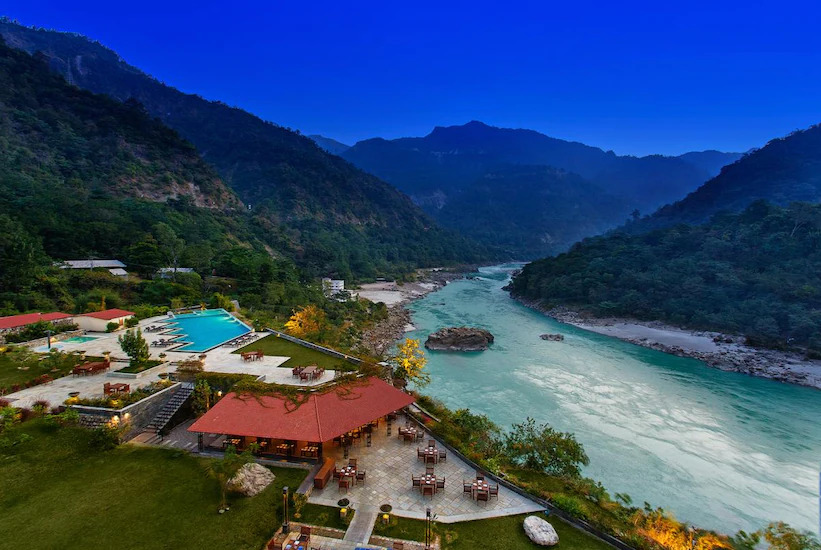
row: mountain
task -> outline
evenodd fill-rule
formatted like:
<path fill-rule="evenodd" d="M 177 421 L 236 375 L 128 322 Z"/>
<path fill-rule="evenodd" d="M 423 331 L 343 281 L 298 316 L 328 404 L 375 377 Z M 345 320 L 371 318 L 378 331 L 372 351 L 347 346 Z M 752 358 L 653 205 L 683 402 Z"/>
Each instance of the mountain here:
<path fill-rule="evenodd" d="M 114 52 L 80 35 L 24 27 L 3 19 L 0 23 L 0 33 L 10 45 L 43 56 L 53 70 L 61 74 L 72 84 L 125 101 L 137 100 L 151 116 L 157 117 L 196 146 L 202 156 L 258 217 L 267 242 L 274 242 L 274 249 L 293 259 L 315 274 L 334 274 L 341 277 L 371 277 L 387 271 L 407 270 L 411 267 L 492 258 L 487 249 L 439 227 L 404 195 L 388 184 L 319 148 L 312 140 L 234 107 L 181 92 L 160 82 L 125 62 Z"/>
<path fill-rule="evenodd" d="M 135 103 L 123 103 L 68 85 L 63 78 L 49 71 L 45 59 L 7 47 L 0 41 L 0 177 L 0 214 L 18 221 L 26 231 L 41 238 L 46 252 L 54 258 L 82 258 L 94 255 L 121 254 L 126 247 L 141 240 L 150 227 L 160 221 L 169 222 L 179 230 L 190 233 L 190 241 L 238 241 L 244 239 L 225 220 L 242 217 L 243 204 L 199 156 L 193 146 L 160 122 L 150 117 Z"/>
<path fill-rule="evenodd" d="M 488 169 L 503 164 L 547 165 L 578 174 L 613 194 L 620 194 L 631 200 L 634 207 L 644 210 L 654 208 L 684 195 L 717 173 L 722 159 L 727 163 L 738 158 L 739 154 L 714 152 L 690 153 L 677 158 L 654 155 L 643 157 L 622 156 L 580 143 L 552 138 L 532 130 L 498 128 L 475 121 L 460 126 L 438 127 L 425 137 L 388 140 L 377 138 L 359 142 L 343 153 L 343 157 L 392 183 L 415 198 L 423 199 L 424 195 L 440 191 L 446 194 L 450 190 L 473 182 Z"/>
<path fill-rule="evenodd" d="M 564 254 L 527 264 L 511 283 L 512 295 L 549 307 L 567 306 L 603 316 L 621 316 L 649 320 L 661 320 L 677 325 L 746 335 L 751 343 L 779 348 L 788 342 L 807 347 L 821 357 L 821 249 L 818 238 L 821 227 L 821 204 L 793 203 L 788 209 L 757 200 L 740 213 L 718 215 L 706 224 L 695 226 L 679 225 L 638 235 L 617 234 L 587 239 Z"/>
<path fill-rule="evenodd" d="M 805 130 L 797 131 L 785 137 L 772 140 L 763 147 L 747 154 L 735 162 L 723 168 L 720 173 L 681 200 L 660 209 L 651 215 L 627 226 L 629 232 L 641 232 L 682 223 L 695 224 L 707 222 L 716 212 L 725 211 L 736 212 L 742 210 L 754 201 L 763 199 L 782 206 L 794 201 L 821 202 L 821 125 L 816 125 Z"/>
<path fill-rule="evenodd" d="M 321 148 L 327 152 L 336 155 L 340 155 L 350 148 L 350 145 L 345 144 L 331 138 L 329 138 L 315 134 L 307 136 L 311 139 Z"/>
<path fill-rule="evenodd" d="M 550 167 L 517 165 L 503 167 L 496 171 L 489 171 L 469 188 L 452 194 L 438 212 L 438 217 L 467 235 L 500 248 L 513 258 L 529 258 L 557 253 L 585 237 L 603 232 L 623 220 L 628 207 L 623 200 L 609 195 L 577 174 Z"/>
<path fill-rule="evenodd" d="M 705 152 L 676 157 L 650 156 L 641 158 L 622 156 L 580 143 L 552 138 L 532 130 L 498 128 L 475 121 L 460 126 L 438 127 L 425 137 L 388 140 L 378 138 L 361 141 L 341 154 L 345 159 L 395 185 L 408 194 L 440 223 L 497 246 L 506 246 L 510 236 L 533 243 L 532 229 L 538 234 L 565 234 L 569 237 L 549 239 L 536 248 L 519 247 L 519 257 L 528 258 L 562 251 L 573 242 L 569 235 L 584 237 L 618 225 L 634 210 L 648 211 L 684 195 L 717 173 L 722 161 L 730 162 L 739 156 L 733 153 Z M 477 232 L 461 221 L 476 219 L 478 212 L 456 209 L 482 204 L 489 179 L 500 185 L 516 180 L 518 200 L 499 205 L 496 214 L 511 221 L 533 215 L 545 224 L 511 233 L 500 242 L 485 230 Z M 577 228 L 572 227 L 572 220 L 561 219 L 559 227 L 552 223 L 550 214 L 519 210 L 516 206 L 528 203 L 528 192 L 535 204 L 542 203 L 544 181 L 538 176 L 527 185 L 524 175 L 516 172 L 516 165 L 552 167 L 578 175 L 564 184 L 585 182 L 577 191 L 562 192 L 555 196 L 550 208 L 572 212 L 583 202 L 587 218 L 577 218 Z M 508 169 L 512 170 L 509 178 L 500 177 Z M 474 192 L 479 194 L 473 198 L 468 197 Z"/>

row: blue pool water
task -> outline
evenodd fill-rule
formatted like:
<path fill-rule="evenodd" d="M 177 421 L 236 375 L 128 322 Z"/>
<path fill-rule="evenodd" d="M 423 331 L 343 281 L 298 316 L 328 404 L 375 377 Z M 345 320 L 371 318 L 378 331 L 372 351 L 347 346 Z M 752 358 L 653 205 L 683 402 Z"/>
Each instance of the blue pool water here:
<path fill-rule="evenodd" d="M 207 351 L 228 341 L 251 331 L 249 327 L 223 309 L 215 309 L 179 315 L 175 315 L 169 326 L 174 329 L 171 333 L 183 335 L 177 340 L 188 343 L 178 348 L 174 351 L 183 351 L 202 352 Z"/>

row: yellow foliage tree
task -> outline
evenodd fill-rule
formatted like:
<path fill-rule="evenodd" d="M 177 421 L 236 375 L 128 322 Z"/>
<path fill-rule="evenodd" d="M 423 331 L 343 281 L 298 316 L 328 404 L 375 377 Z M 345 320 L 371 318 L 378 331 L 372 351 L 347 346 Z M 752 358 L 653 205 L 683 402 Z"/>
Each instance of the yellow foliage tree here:
<path fill-rule="evenodd" d="M 389 359 L 394 368 L 395 376 L 409 382 L 413 382 L 416 386 L 421 387 L 430 383 L 430 378 L 429 374 L 425 369 L 427 362 L 424 352 L 420 347 L 419 340 L 406 338 L 404 342 L 398 346 L 397 353 Z"/>
<path fill-rule="evenodd" d="M 322 329 L 325 319 L 325 313 L 314 305 L 309 305 L 295 312 L 285 324 L 286 331 L 291 335 L 300 338 L 304 338 L 316 334 Z"/>
<path fill-rule="evenodd" d="M 633 522 L 636 526 L 638 532 L 668 550 L 730 550 L 732 546 L 727 538 L 707 531 L 692 530 L 659 508 L 654 510 L 637 511 L 633 518 Z"/>

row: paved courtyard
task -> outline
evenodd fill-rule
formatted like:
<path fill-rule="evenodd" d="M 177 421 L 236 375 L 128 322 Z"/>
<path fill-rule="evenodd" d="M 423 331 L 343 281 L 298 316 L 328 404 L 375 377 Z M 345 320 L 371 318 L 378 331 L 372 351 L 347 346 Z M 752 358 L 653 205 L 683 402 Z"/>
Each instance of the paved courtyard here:
<path fill-rule="evenodd" d="M 475 479 L 476 472 L 463 461 L 448 453 L 447 461 L 434 466 L 436 477 L 445 477 L 445 489 L 437 491 L 436 495 L 423 497 L 418 488 L 412 488 L 411 475 L 424 475 L 425 465 L 417 456 L 417 447 L 427 445 L 428 435 L 420 442 L 406 443 L 397 438 L 397 429 L 406 422 L 402 416 L 393 425 L 391 437 L 386 436 L 386 423 L 382 422 L 374 434 L 371 447 L 367 447 L 365 441 L 350 448 L 349 457 L 357 459 L 357 468 L 366 471 L 366 482 L 357 484 L 348 490 L 338 488 L 336 481 L 331 481 L 324 490 L 314 489 L 308 502 L 334 506 L 342 498 L 349 498 L 354 509 L 366 511 L 377 510 L 382 504 L 390 504 L 393 508 L 392 514 L 424 520 L 426 507 L 430 507 L 437 516 L 437 522 L 450 523 L 540 511 L 542 507 L 534 502 L 504 487 L 499 487 L 499 497 L 486 502 L 478 502 L 463 492 L 462 481 Z M 343 449 L 338 447 L 324 449 L 325 456 L 335 458 L 338 467 L 347 462 L 343 457 Z"/>

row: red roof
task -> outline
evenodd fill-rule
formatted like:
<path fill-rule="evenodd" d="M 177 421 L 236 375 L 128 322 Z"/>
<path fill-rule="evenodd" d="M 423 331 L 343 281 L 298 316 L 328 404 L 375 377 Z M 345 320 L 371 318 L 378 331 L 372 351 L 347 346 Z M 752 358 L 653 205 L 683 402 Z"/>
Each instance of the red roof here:
<path fill-rule="evenodd" d="M 193 432 L 320 442 L 328 441 L 385 415 L 405 407 L 415 401 L 413 397 L 373 376 L 359 384 L 337 388 L 323 393 L 312 393 L 306 401 L 297 406 L 285 399 L 271 396 L 241 395 L 231 392 L 219 401 L 187 430 Z"/>
<path fill-rule="evenodd" d="M 134 315 L 134 312 L 113 308 L 115 309 L 108 309 L 103 311 L 86 313 L 81 315 L 84 316 L 91 317 L 104 320 L 111 320 L 117 318 L 126 317 Z"/>
<path fill-rule="evenodd" d="M 4 317 L 0 317 L 0 329 L 7 329 L 20 327 L 42 321 L 47 322 L 72 318 L 72 315 L 59 312 L 41 313 L 38 312 Z"/>

